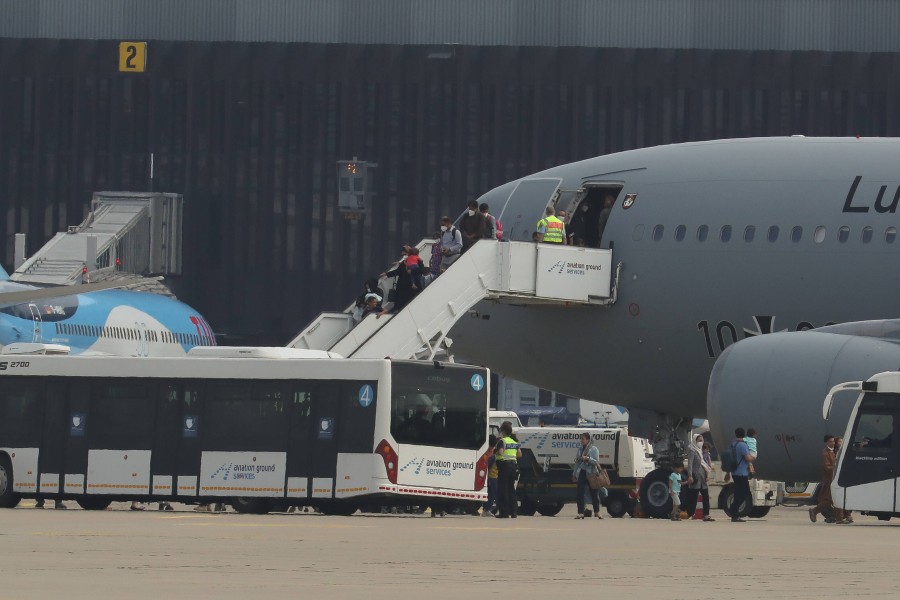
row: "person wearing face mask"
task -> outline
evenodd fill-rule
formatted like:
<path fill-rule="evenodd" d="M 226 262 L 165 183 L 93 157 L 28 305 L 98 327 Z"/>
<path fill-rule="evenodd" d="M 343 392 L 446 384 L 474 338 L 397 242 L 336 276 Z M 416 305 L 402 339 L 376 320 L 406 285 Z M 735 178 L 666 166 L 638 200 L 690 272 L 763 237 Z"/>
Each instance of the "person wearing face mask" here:
<path fill-rule="evenodd" d="M 478 203 L 473 200 L 469 201 L 467 210 L 459 221 L 459 229 L 462 234 L 462 253 L 468 250 L 475 242 L 484 237 L 486 225 L 484 216 L 479 212 Z"/>
<path fill-rule="evenodd" d="M 710 503 L 708 481 L 711 467 L 704 459 L 703 452 L 704 439 L 702 435 L 696 435 L 693 443 L 689 445 L 688 460 L 688 472 L 687 487 L 683 493 L 685 509 L 688 514 L 693 520 L 698 500 L 698 495 L 702 494 L 703 502 L 703 521 L 713 521 L 709 514 Z"/>
<path fill-rule="evenodd" d="M 441 273 L 448 268 L 458 259 L 463 247 L 463 239 L 460 230 L 453 226 L 449 217 L 443 216 L 441 219 L 441 226 L 440 243 L 442 258 L 440 267 Z"/>

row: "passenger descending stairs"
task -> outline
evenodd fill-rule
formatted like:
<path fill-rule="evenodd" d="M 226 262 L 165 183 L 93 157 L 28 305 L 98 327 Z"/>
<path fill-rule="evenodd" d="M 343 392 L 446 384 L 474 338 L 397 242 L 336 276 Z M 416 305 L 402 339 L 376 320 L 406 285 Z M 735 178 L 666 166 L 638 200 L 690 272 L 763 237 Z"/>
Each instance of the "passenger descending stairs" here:
<path fill-rule="evenodd" d="M 550 305 L 608 305 L 615 302 L 616 282 L 621 264 L 611 273 L 612 250 L 593 249 L 522 242 L 503 242 L 482 239 L 460 257 L 450 268 L 427 286 L 400 313 L 379 317 L 369 315 L 354 327 L 350 307 L 344 313 L 323 313 L 289 343 L 289 347 L 327 350 L 346 357 L 360 358 L 433 359 L 436 353 L 444 348 L 447 335 L 457 320 L 481 300 L 492 299 L 500 302 L 535 303 Z"/>

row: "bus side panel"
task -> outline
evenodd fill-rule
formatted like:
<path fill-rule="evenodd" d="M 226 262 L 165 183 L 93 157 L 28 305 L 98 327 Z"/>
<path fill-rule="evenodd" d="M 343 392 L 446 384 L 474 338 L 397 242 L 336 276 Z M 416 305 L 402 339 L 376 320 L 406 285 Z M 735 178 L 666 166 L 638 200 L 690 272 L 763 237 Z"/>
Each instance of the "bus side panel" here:
<path fill-rule="evenodd" d="M 112 450 L 91 449 L 88 453 L 87 494 L 108 495 L 147 495 L 150 491 L 150 471 L 151 451 L 134 449 Z"/>
<path fill-rule="evenodd" d="M 439 488 L 473 492 L 475 481 L 475 468 L 478 457 L 477 451 L 405 444 L 400 444 L 398 452 L 398 484 L 423 488 Z"/>
<path fill-rule="evenodd" d="M 286 454 L 282 452 L 224 452 L 206 451 L 202 453 L 200 475 L 200 496 L 283 497 L 285 494 L 285 472 Z"/>
<path fill-rule="evenodd" d="M 896 479 L 889 479 L 881 481 L 856 485 L 846 488 L 841 487 L 836 483 L 832 483 L 832 496 L 836 506 L 850 510 L 861 510 L 875 512 L 885 512 L 890 513 L 895 512 L 894 498 Z"/>
<path fill-rule="evenodd" d="M 339 453 L 337 459 L 337 476 L 334 493 L 336 498 L 345 498 L 378 492 L 377 484 L 373 479 L 373 473 L 384 472 L 384 463 L 380 456 L 371 453 L 365 454 L 357 454 Z"/>

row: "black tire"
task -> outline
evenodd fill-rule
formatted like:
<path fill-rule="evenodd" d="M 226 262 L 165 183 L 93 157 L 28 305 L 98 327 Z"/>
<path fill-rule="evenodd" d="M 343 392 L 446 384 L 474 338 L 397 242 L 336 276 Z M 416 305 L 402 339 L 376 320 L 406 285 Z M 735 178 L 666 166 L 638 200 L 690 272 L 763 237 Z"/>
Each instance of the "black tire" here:
<path fill-rule="evenodd" d="M 82 509 L 95 511 L 104 510 L 111 504 L 111 500 L 101 497 L 84 497 L 76 500 L 76 502 Z"/>
<path fill-rule="evenodd" d="M 632 503 L 626 495 L 622 493 L 611 493 L 607 500 L 606 508 L 609 515 L 615 518 L 620 518 L 629 512 L 630 508 L 633 512 L 633 507 L 629 507 Z"/>
<path fill-rule="evenodd" d="M 234 497 L 231 501 L 231 505 L 236 512 L 248 514 L 266 514 L 271 511 L 272 506 L 269 500 L 263 498 L 245 497 Z"/>
<path fill-rule="evenodd" d="M 718 498 L 719 508 L 726 512 L 729 517 L 734 517 L 728 511 L 733 499 L 734 491 L 734 483 L 724 486 L 720 493 Z M 749 516 L 750 512 L 753 507 L 751 499 L 747 498 L 739 508 L 739 517 L 745 517 Z"/>
<path fill-rule="evenodd" d="M 891 515 L 890 514 L 878 513 L 880 514 L 876 514 L 877 519 L 880 521 L 890 521 L 891 517 Z"/>
<path fill-rule="evenodd" d="M 555 516 L 560 513 L 564 506 L 564 503 L 559 502 L 557 503 L 544 503 L 538 504 L 537 508 L 537 512 L 542 516 L 551 517 Z"/>
<path fill-rule="evenodd" d="M 639 492 L 640 502 L 647 515 L 652 518 L 665 518 L 670 516 L 672 511 L 672 502 L 669 490 L 668 479 L 673 470 L 666 468 L 660 468 L 652 471 L 642 480 Z"/>
<path fill-rule="evenodd" d="M 350 502 L 336 501 L 334 502 L 326 503 L 319 506 L 319 509 L 321 513 L 327 516 L 350 516 L 356 512 L 359 507 L 355 504 Z"/>
<path fill-rule="evenodd" d="M 529 516 L 534 516 L 538 510 L 538 503 L 529 497 L 525 495 L 520 502 L 518 510 L 518 515 Z"/>
<path fill-rule="evenodd" d="M 10 460 L 7 455 L 0 455 L 0 508 L 15 508 L 21 499 L 20 495 L 13 492 L 14 486 L 14 476 Z"/>
<path fill-rule="evenodd" d="M 763 518 L 767 516 L 770 511 L 771 507 L 769 506 L 753 506 L 749 511 L 748 517 L 753 518 Z"/>

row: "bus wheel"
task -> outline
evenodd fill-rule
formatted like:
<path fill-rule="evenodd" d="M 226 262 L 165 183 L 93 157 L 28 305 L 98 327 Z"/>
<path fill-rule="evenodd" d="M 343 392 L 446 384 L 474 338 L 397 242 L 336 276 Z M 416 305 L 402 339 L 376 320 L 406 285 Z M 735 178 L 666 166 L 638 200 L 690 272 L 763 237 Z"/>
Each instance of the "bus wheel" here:
<path fill-rule="evenodd" d="M 329 516 L 349 516 L 355 513 L 358 508 L 356 504 L 346 502 L 338 501 L 331 503 L 324 503 L 319 506 L 319 509 L 322 514 Z"/>
<path fill-rule="evenodd" d="M 652 471 L 642 480 L 639 492 L 641 505 L 648 516 L 652 518 L 664 518 L 670 516 L 672 511 L 672 502 L 669 491 L 669 477 L 672 469 L 660 468 Z"/>
<path fill-rule="evenodd" d="M 13 492 L 13 472 L 9 458 L 5 455 L 0 455 L 0 508 L 13 508 L 19 503 L 21 496 Z"/>
<path fill-rule="evenodd" d="M 615 518 L 623 517 L 629 510 L 629 506 L 630 502 L 624 494 L 615 493 L 608 496 L 606 509 L 609 515 Z"/>
<path fill-rule="evenodd" d="M 267 514 L 271 509 L 271 505 L 268 500 L 262 498 L 244 497 L 234 497 L 231 503 L 235 511 L 248 514 Z"/>
<path fill-rule="evenodd" d="M 520 505 L 518 509 L 518 514 L 525 516 L 534 516 L 538 509 L 538 505 L 536 501 L 525 495 L 520 501 Z"/>
<path fill-rule="evenodd" d="M 763 518 L 769 514 L 771 506 L 754 506 L 750 508 L 748 517 L 753 518 Z"/>
<path fill-rule="evenodd" d="M 564 508 L 564 503 L 559 502 L 557 503 L 542 503 L 537 505 L 537 511 L 540 515 L 548 517 L 556 516 Z"/>
<path fill-rule="evenodd" d="M 734 483 L 724 486 L 719 495 L 718 502 L 721 509 L 725 511 L 727 515 L 731 517 L 728 511 L 734 496 Z M 754 508 L 749 498 L 748 498 L 739 506 L 739 517 L 746 517 L 750 515 L 750 511 Z"/>
<path fill-rule="evenodd" d="M 86 497 L 77 499 L 76 502 L 83 510 L 105 510 L 111 504 L 111 500 L 100 497 Z"/>
<path fill-rule="evenodd" d="M 879 521 L 890 521 L 892 515 L 888 514 L 882 513 L 877 513 L 876 516 Z"/>

